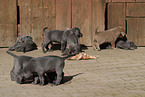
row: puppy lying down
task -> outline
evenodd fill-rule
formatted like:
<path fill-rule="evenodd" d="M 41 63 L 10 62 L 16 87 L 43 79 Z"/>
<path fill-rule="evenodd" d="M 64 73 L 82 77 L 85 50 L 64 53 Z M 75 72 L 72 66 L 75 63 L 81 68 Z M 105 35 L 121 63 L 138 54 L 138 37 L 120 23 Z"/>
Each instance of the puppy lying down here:
<path fill-rule="evenodd" d="M 104 31 L 97 32 L 97 29 L 93 38 L 93 49 L 95 50 L 100 50 L 100 46 L 98 45 L 105 43 L 111 43 L 113 49 L 114 47 L 115 49 L 115 42 L 117 38 L 121 35 L 124 36 L 125 34 L 124 30 L 121 26 L 117 26 L 119 27 L 116 27 L 112 29 Z M 96 48 L 97 46 L 97 49 Z"/>

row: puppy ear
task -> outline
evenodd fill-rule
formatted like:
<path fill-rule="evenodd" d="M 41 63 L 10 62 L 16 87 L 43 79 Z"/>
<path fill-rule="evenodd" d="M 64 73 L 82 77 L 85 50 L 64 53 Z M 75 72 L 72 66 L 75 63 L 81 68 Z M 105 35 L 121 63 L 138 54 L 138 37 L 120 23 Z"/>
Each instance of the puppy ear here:
<path fill-rule="evenodd" d="M 99 34 L 98 33 L 99 26 L 98 26 L 95 31 L 95 34 Z"/>
<path fill-rule="evenodd" d="M 122 34 L 120 35 L 125 36 L 125 33 L 123 32 L 120 33 Z"/>

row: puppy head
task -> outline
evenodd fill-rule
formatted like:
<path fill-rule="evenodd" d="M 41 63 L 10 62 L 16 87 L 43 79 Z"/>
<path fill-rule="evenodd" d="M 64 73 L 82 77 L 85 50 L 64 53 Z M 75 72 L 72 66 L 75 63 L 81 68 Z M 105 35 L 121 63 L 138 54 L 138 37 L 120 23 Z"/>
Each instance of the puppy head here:
<path fill-rule="evenodd" d="M 28 78 L 32 75 L 28 73 L 26 73 L 22 70 L 21 70 L 16 77 L 16 82 L 20 84 L 24 84 L 26 82 L 27 78 Z"/>
<path fill-rule="evenodd" d="M 22 73 L 18 73 L 18 75 L 16 77 L 16 82 L 20 84 L 23 84 L 25 79 L 24 74 Z"/>
<path fill-rule="evenodd" d="M 76 27 L 72 28 L 72 29 L 76 36 L 77 35 L 80 39 L 80 37 L 84 36 L 83 35 L 80 30 L 79 28 Z"/>
<path fill-rule="evenodd" d="M 125 32 L 124 28 L 120 26 L 119 26 L 115 28 L 119 31 L 120 35 L 124 37 L 126 35 Z"/>

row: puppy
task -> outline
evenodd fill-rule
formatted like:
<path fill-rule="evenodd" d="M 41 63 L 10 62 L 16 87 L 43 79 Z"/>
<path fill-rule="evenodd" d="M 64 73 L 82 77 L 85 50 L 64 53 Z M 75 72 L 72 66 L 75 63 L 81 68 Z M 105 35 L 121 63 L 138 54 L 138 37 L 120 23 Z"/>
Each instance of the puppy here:
<path fill-rule="evenodd" d="M 118 48 L 128 50 L 132 50 L 137 49 L 137 47 L 134 43 L 133 41 L 127 41 L 125 42 L 121 40 L 116 44 L 117 49 Z"/>
<path fill-rule="evenodd" d="M 65 54 L 70 55 L 78 54 L 80 51 L 80 41 L 78 37 L 78 35 L 77 37 L 74 33 L 70 35 L 69 35 L 67 39 L 67 45 L 63 55 L 67 55 Z"/>
<path fill-rule="evenodd" d="M 45 78 L 44 78 L 46 73 L 48 72 L 52 72 L 56 71 L 57 77 L 56 76 L 56 81 L 53 82 L 53 85 L 57 85 L 60 84 L 61 80 L 62 82 L 63 75 L 62 77 L 63 73 L 63 69 L 65 64 L 64 60 L 66 59 L 58 56 L 46 56 L 44 57 L 32 58 L 29 62 L 27 66 L 26 66 L 19 72 L 17 76 L 17 80 L 16 81 L 20 84 L 24 83 L 26 79 L 30 77 L 33 74 L 37 74 L 39 78 L 40 82 L 39 84 L 42 85 L 46 84 L 45 83 Z"/>
<path fill-rule="evenodd" d="M 30 60 L 31 59 L 33 58 L 29 56 L 25 56 L 21 55 L 23 56 L 18 56 L 10 52 L 6 51 L 9 55 L 13 56 L 14 58 L 13 68 L 10 73 L 11 77 L 12 82 L 13 81 L 16 81 L 16 77 L 19 71 L 25 67 L 26 65 L 27 67 L 27 65 Z"/>
<path fill-rule="evenodd" d="M 104 31 L 97 32 L 97 29 L 93 38 L 93 49 L 95 50 L 100 50 L 100 46 L 98 45 L 105 43 L 111 43 L 113 49 L 114 47 L 115 49 L 115 42 L 117 38 L 121 35 L 124 36 L 125 34 L 124 30 L 121 26 L 117 26 L 119 27 L 116 27 L 112 29 Z M 96 48 L 97 45 L 97 49 Z"/>
<path fill-rule="evenodd" d="M 54 42 L 62 43 L 61 49 L 63 53 L 64 50 L 65 48 L 66 43 L 65 45 L 67 37 L 71 34 L 74 33 L 79 37 L 82 37 L 82 33 L 81 33 L 79 28 L 75 27 L 71 29 L 67 30 L 63 31 L 65 30 L 55 30 L 47 31 L 45 30 L 49 27 L 47 27 L 43 29 L 44 35 L 44 41 L 41 46 L 42 46 L 42 50 L 44 54 L 45 53 L 49 50 L 50 50 L 48 47 L 49 44 L 53 44 L 51 43 Z M 46 48 L 46 51 L 43 49 Z"/>
<path fill-rule="evenodd" d="M 30 51 L 38 49 L 37 48 L 37 44 L 36 46 L 35 42 L 33 42 L 32 37 L 27 35 L 22 35 L 24 36 L 19 36 L 17 39 L 17 40 L 14 44 L 13 46 L 9 47 L 9 51 L 13 51 L 16 50 L 18 52 L 25 52 L 23 53 Z"/>

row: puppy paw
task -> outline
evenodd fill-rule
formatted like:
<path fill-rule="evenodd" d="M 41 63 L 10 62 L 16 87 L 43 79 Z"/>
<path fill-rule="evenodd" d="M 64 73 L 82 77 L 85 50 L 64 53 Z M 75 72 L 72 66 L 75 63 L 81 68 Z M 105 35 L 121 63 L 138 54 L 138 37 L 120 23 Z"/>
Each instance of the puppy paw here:
<path fill-rule="evenodd" d="M 48 52 L 53 52 L 53 50 L 51 49 L 49 49 Z"/>
<path fill-rule="evenodd" d="M 54 83 L 50 83 L 51 86 L 57 86 L 59 84 Z"/>

